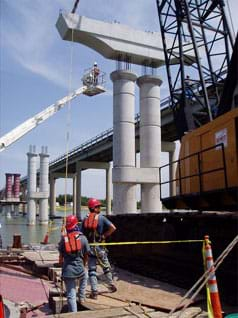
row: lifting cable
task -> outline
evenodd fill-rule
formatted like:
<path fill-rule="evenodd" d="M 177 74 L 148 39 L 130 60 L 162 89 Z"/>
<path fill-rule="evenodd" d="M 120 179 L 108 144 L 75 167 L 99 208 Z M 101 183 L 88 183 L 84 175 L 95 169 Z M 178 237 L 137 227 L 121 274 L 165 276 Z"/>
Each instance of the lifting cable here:
<path fill-rule="evenodd" d="M 64 193 L 64 216 L 61 231 L 62 235 L 65 231 L 66 218 L 67 200 L 67 187 L 68 171 L 69 151 L 70 134 L 71 120 L 71 100 L 69 100 L 67 106 L 67 110 L 66 131 L 66 147 L 65 168 L 65 177 L 64 188 L 65 186 Z M 68 89 L 70 95 L 70 93 L 72 88 L 72 84 L 73 64 L 73 55 L 74 35 L 74 30 L 72 29 L 71 43 L 70 56 L 70 67 L 69 80 Z M 63 292 L 64 294 L 63 285 L 63 281 L 61 278 L 60 291 L 60 295 L 61 305 L 63 308 Z M 79 2 L 79 0 L 77 0 L 75 3 L 72 13 L 74 13 L 76 9 Z M 59 312 L 58 316 L 58 318 L 60 314 Z"/>
<path fill-rule="evenodd" d="M 79 0 L 76 0 L 74 4 L 74 6 L 71 12 L 73 14 L 76 12 L 78 4 L 79 4 Z"/>
<path fill-rule="evenodd" d="M 71 100 L 69 100 L 67 106 L 67 110 L 66 129 L 66 149 L 65 168 L 65 180 L 64 187 L 65 185 L 64 202 L 64 218 L 63 223 L 62 230 L 64 230 L 64 226 L 66 221 L 66 217 L 67 199 L 67 189 L 68 169 L 69 149 L 70 134 L 71 120 Z M 73 58 L 73 50 L 74 30 L 72 29 L 71 47 L 70 54 L 70 65 L 69 84 L 69 94 L 70 94 L 72 86 Z"/>
<path fill-rule="evenodd" d="M 181 306 L 186 298 L 190 297 L 189 296 L 196 287 L 200 284 L 200 286 L 196 291 L 191 297 L 190 300 L 193 301 L 198 294 L 201 290 L 206 284 L 210 278 L 211 269 L 207 269 L 204 273 L 199 279 L 190 289 L 184 296 L 177 306 L 172 310 L 169 312 L 168 317 L 169 317 L 179 308 L 181 308 Z M 238 242 L 238 234 L 233 240 L 220 255 L 216 260 L 214 264 L 213 272 L 215 272 L 233 248 Z M 188 303 L 184 305 L 182 309 L 179 313 L 177 317 L 179 318 L 180 316 L 191 303 L 191 302 L 188 302 Z"/>

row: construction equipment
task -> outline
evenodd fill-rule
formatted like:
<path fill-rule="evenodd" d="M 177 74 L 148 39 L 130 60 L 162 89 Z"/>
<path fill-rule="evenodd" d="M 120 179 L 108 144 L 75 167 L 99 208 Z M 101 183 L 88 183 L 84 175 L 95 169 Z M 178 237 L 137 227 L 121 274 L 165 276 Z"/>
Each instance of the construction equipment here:
<path fill-rule="evenodd" d="M 238 211 L 238 78 L 237 74 L 238 38 L 234 46 L 224 10 L 224 1 L 216 0 L 199 1 L 157 0 L 158 10 L 163 41 L 173 114 L 178 137 L 181 141 L 179 159 L 171 164 L 176 166 L 176 175 L 172 180 L 161 182 L 161 188 L 171 183 L 175 186 L 176 192 L 162 199 L 163 204 L 169 209 L 187 209 L 211 211 Z M 183 54 L 187 51 L 186 47 L 188 43 L 192 44 L 196 59 L 191 71 L 186 65 Z M 176 41 L 178 41 L 180 53 L 180 67 L 174 73 L 170 60 L 176 51 Z M 168 48 L 166 44 L 166 33 L 174 34 L 174 46 Z M 185 73 L 190 73 L 189 95 Z M 167 169 L 169 165 L 161 167 L 160 175 L 162 175 L 162 170 Z M 234 52 L 231 58 L 232 47 Z M 203 51 L 200 58 L 201 47 Z M 217 56 L 221 57 L 219 62 Z M 191 77 L 196 80 L 191 81 Z"/>
<path fill-rule="evenodd" d="M 43 122 L 55 114 L 60 110 L 68 103 L 76 97 L 83 93 L 88 96 L 93 96 L 105 92 L 104 86 L 102 86 L 105 82 L 105 73 L 102 74 L 97 83 L 83 81 L 83 86 L 73 92 L 67 96 L 59 100 L 55 103 L 49 106 L 45 109 L 27 120 L 8 133 L 1 137 L 0 138 L 0 152 L 4 150 L 13 143 L 22 137 Z"/>
<path fill-rule="evenodd" d="M 166 64 L 167 74 L 171 100 L 170 105 L 173 111 L 178 138 L 181 139 L 186 132 L 197 128 L 214 119 L 217 115 L 220 96 L 223 86 L 224 79 L 225 79 L 233 45 L 233 41 L 224 9 L 225 5 L 223 0 L 157 0 L 157 5 Z M 186 82 L 187 74 L 190 78 L 190 96 L 187 95 Z M 179 65 L 174 65 L 173 60 L 176 56 L 181 60 Z M 194 56 L 191 67 L 191 61 L 189 56 Z"/>

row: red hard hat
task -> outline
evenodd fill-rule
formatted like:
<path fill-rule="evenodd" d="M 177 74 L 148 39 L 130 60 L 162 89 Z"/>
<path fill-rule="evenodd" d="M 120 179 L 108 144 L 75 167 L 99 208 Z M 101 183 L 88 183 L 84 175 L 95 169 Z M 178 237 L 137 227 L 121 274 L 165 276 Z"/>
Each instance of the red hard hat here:
<path fill-rule="evenodd" d="M 101 202 L 98 200 L 94 198 L 90 198 L 92 199 L 89 199 L 88 203 L 88 207 L 89 209 L 93 209 L 97 206 L 101 206 Z"/>
<path fill-rule="evenodd" d="M 78 224 L 78 220 L 76 216 L 74 215 L 70 215 L 66 217 L 66 230 L 71 230 Z"/>

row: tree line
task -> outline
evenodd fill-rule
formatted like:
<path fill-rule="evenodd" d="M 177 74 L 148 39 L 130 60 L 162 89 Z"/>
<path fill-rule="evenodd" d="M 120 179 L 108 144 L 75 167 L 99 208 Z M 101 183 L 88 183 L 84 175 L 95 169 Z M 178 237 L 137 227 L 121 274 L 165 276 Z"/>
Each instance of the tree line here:
<path fill-rule="evenodd" d="M 56 198 L 56 202 L 58 202 L 60 206 L 64 206 L 65 202 L 65 195 L 61 194 Z M 87 206 L 89 198 L 85 196 L 82 196 L 81 199 L 81 205 L 83 206 Z M 67 194 L 66 197 L 66 202 L 69 203 L 73 202 L 73 196 L 71 194 Z M 102 207 L 106 207 L 106 199 L 100 199 L 98 200 L 102 203 Z M 139 200 L 137 203 L 137 209 L 140 209 L 141 207 L 141 203 Z M 112 207 L 113 205 L 113 200 L 112 202 Z"/>
<path fill-rule="evenodd" d="M 65 202 L 65 195 L 61 194 L 60 193 L 56 199 L 56 202 L 58 202 L 60 206 L 64 206 Z M 81 199 L 81 205 L 83 206 L 87 206 L 89 198 L 85 196 L 82 196 Z M 67 194 L 66 197 L 66 202 L 69 203 L 73 202 L 73 196 L 71 194 Z M 103 207 L 106 207 L 106 199 L 99 199 L 102 204 Z"/>

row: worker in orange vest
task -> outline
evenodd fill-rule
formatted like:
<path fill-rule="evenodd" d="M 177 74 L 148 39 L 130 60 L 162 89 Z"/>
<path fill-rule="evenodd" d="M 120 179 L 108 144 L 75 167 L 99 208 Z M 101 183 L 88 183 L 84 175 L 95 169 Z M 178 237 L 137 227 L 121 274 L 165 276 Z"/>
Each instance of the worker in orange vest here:
<path fill-rule="evenodd" d="M 90 249 L 87 238 L 81 233 L 78 225 L 78 221 L 77 217 L 73 215 L 69 215 L 66 219 L 66 233 L 62 235 L 61 239 L 59 243 L 59 248 L 60 258 L 62 261 L 62 277 L 64 281 L 66 289 L 69 312 L 77 312 L 76 289 L 76 283 L 78 279 L 80 281 L 79 294 L 79 302 L 82 303 L 85 301 L 85 293 L 87 282 L 87 273 L 85 269 L 87 262 Z"/>
<path fill-rule="evenodd" d="M 91 198 L 88 202 L 89 213 L 87 217 L 83 219 L 82 226 L 82 231 L 88 239 L 89 243 L 95 243 L 104 241 L 107 238 L 116 230 L 116 228 L 113 223 L 104 216 L 105 215 L 100 214 L 101 202 L 95 198 Z M 91 246 L 90 251 L 88 263 L 89 280 L 91 287 L 91 292 L 90 297 L 93 299 L 97 299 L 98 292 L 97 287 L 97 263 L 101 266 L 107 280 L 108 286 L 110 292 L 116 292 L 117 290 L 116 286 L 114 285 L 113 280 L 110 263 L 108 259 L 107 250 L 102 246 Z"/>
<path fill-rule="evenodd" d="M 96 85 L 98 84 L 98 78 L 100 73 L 100 69 L 98 67 L 97 62 L 95 62 L 93 67 L 92 70 L 93 84 Z"/>

